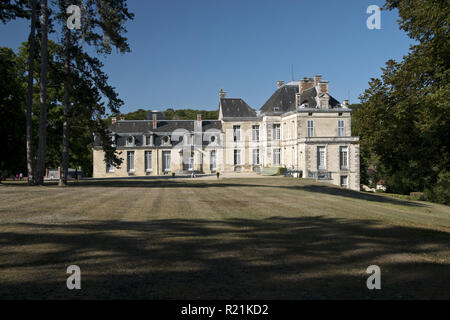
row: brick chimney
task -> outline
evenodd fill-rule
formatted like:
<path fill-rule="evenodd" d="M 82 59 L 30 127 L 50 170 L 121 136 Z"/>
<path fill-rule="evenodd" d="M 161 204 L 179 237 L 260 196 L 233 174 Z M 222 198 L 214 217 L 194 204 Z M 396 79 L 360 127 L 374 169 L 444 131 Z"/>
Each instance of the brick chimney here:
<path fill-rule="evenodd" d="M 282 88 L 280 87 L 284 86 L 284 81 L 280 80 L 281 81 L 277 81 L 277 88 Z"/>
<path fill-rule="evenodd" d="M 202 125 L 202 118 L 201 114 L 197 114 L 197 125 L 200 126 Z"/>
<path fill-rule="evenodd" d="M 111 119 L 111 123 L 114 124 L 117 122 L 117 118 L 116 117 L 112 117 Z"/>
<path fill-rule="evenodd" d="M 327 81 L 322 81 L 318 84 L 319 86 L 319 93 L 322 94 L 327 93 L 328 95 L 329 87 L 329 82 Z"/>
<path fill-rule="evenodd" d="M 153 129 L 157 129 L 157 115 L 158 114 L 154 113 L 152 115 Z"/>
<path fill-rule="evenodd" d="M 310 88 L 314 87 L 314 81 L 315 80 L 304 77 L 303 79 L 299 81 L 299 93 L 301 94 L 306 90 Z"/>

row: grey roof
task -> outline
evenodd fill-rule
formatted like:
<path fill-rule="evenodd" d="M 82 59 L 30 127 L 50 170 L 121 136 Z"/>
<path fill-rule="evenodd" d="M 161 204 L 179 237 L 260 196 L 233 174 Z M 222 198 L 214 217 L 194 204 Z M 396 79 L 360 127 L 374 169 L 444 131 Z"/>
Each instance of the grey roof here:
<path fill-rule="evenodd" d="M 283 113 L 295 110 L 295 97 L 299 90 L 298 85 L 284 85 L 275 91 L 275 92 L 260 109 L 262 113 L 272 112 L 276 112 Z M 278 111 L 275 109 L 278 108 Z"/>
<path fill-rule="evenodd" d="M 222 114 L 223 118 L 256 118 L 257 116 L 256 111 L 251 108 L 246 102 L 239 98 L 220 98 L 220 102 L 222 110 Z"/>
<path fill-rule="evenodd" d="M 295 103 L 295 98 L 297 93 L 299 93 L 299 89 L 298 84 L 290 83 L 281 87 L 277 90 L 275 92 L 260 109 L 262 113 L 284 113 L 288 112 L 295 111 L 296 108 Z M 316 88 L 312 87 L 304 91 L 300 96 L 300 104 L 308 103 L 309 108 L 316 108 L 317 104 L 316 100 L 317 92 Z M 329 103 L 332 108 L 338 107 L 340 103 L 334 98 L 331 95 L 330 98 Z M 278 110 L 275 109 L 278 107 Z"/>
<path fill-rule="evenodd" d="M 166 134 L 170 136 L 176 129 L 184 129 L 190 132 L 194 132 L 195 126 L 197 120 L 157 120 L 157 128 L 153 128 L 153 121 L 147 120 L 124 120 L 122 121 L 118 121 L 109 127 L 109 131 L 115 134 L 116 140 L 116 144 L 118 147 L 122 147 L 126 145 L 126 140 L 129 136 L 133 136 L 135 141 L 134 145 L 137 147 L 142 147 L 144 142 L 143 139 L 144 134 L 150 134 L 155 133 L 154 138 L 154 145 L 158 146 L 162 146 L 162 140 Z M 202 120 L 202 131 L 205 132 L 211 129 L 222 130 L 222 125 L 220 120 Z M 95 148 L 100 146 L 99 141 L 95 138 L 94 144 Z"/>
<path fill-rule="evenodd" d="M 157 120 L 157 128 L 153 128 L 153 122 L 149 120 L 126 120 L 124 121 L 118 121 L 110 126 L 109 129 L 111 131 L 120 134 L 122 133 L 127 134 L 137 133 L 160 132 L 172 132 L 177 129 L 185 129 L 189 131 L 194 131 L 194 120 Z"/>

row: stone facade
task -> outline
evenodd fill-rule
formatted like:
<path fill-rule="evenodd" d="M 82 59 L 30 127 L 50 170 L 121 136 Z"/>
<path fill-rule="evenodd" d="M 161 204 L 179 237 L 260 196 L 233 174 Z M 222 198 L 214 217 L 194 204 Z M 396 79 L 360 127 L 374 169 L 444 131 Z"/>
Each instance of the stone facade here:
<path fill-rule="evenodd" d="M 322 81 L 321 75 L 286 84 L 279 80 L 277 90 L 259 111 L 252 110 L 242 99 L 228 99 L 224 91 L 220 90 L 219 119 L 214 121 L 197 119 L 189 121 L 165 120 L 161 114 L 151 113 L 148 120 L 140 121 L 115 120 L 110 129 L 113 142 L 124 160 L 124 164 L 119 168 L 110 168 L 106 166 L 102 149 L 97 143 L 94 148 L 94 177 L 160 176 L 164 174 L 198 172 L 206 173 L 223 172 L 261 172 L 267 167 L 284 167 L 295 175 L 319 180 L 355 190 L 360 190 L 359 159 L 359 138 L 351 136 L 351 111 L 346 100 L 342 105 L 328 94 L 328 82 Z"/>

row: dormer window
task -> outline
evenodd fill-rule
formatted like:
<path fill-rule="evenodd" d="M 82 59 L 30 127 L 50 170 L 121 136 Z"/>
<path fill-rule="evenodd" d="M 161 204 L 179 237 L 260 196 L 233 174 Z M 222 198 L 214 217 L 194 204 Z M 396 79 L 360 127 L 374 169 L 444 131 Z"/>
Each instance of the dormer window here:
<path fill-rule="evenodd" d="M 274 111 L 277 112 L 279 111 L 279 107 L 274 107 Z"/>
<path fill-rule="evenodd" d="M 152 146 L 153 144 L 153 135 L 149 134 L 145 135 L 144 136 L 144 142 L 146 146 Z"/>
<path fill-rule="evenodd" d="M 163 140 L 163 144 L 165 145 L 169 145 L 170 143 L 170 137 L 168 136 L 164 136 L 162 142 Z"/>
<path fill-rule="evenodd" d="M 216 137 L 215 136 L 211 136 L 210 141 L 212 143 L 214 143 L 216 141 Z"/>
<path fill-rule="evenodd" d="M 126 145 L 127 147 L 131 147 L 135 146 L 135 137 L 133 136 L 129 136 L 126 141 Z"/>

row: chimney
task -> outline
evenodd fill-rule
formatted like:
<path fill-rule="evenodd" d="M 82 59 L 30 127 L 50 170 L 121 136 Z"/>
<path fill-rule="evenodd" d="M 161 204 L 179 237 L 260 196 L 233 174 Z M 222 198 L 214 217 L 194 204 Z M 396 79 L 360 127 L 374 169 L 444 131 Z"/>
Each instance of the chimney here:
<path fill-rule="evenodd" d="M 314 86 L 317 86 L 322 80 L 322 75 L 315 75 L 314 78 Z"/>
<path fill-rule="evenodd" d="M 220 99 L 226 98 L 226 92 L 222 89 L 224 88 L 221 88 L 219 94 Z"/>
<path fill-rule="evenodd" d="M 114 124 L 117 122 L 117 118 L 116 117 L 112 117 L 111 119 L 111 123 Z"/>
<path fill-rule="evenodd" d="M 153 129 L 157 129 L 157 115 L 158 114 L 154 113 L 152 114 L 153 128 Z"/>
<path fill-rule="evenodd" d="M 299 93 L 301 94 L 306 90 L 310 88 L 314 87 L 314 83 L 312 79 L 307 79 L 309 78 L 305 77 L 303 79 L 299 81 Z"/>
<path fill-rule="evenodd" d="M 202 118 L 201 114 L 197 114 L 197 125 L 200 126 L 202 125 Z"/>
<path fill-rule="evenodd" d="M 349 106 L 349 100 L 344 100 L 343 102 L 343 106 L 344 108 L 348 108 Z"/>
<path fill-rule="evenodd" d="M 280 80 L 281 81 L 277 81 L 277 88 L 282 88 L 280 87 L 284 86 L 284 81 Z"/>
<path fill-rule="evenodd" d="M 120 118 L 121 121 L 124 121 L 125 119 L 124 115 L 123 117 L 122 115 Z"/>
<path fill-rule="evenodd" d="M 327 81 L 321 81 L 319 84 L 319 90 L 320 94 L 328 93 L 329 87 L 329 82 Z"/>

